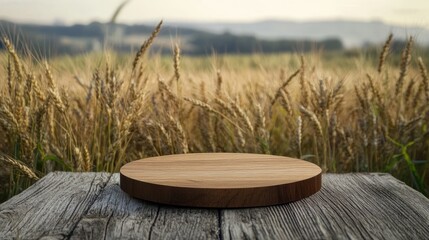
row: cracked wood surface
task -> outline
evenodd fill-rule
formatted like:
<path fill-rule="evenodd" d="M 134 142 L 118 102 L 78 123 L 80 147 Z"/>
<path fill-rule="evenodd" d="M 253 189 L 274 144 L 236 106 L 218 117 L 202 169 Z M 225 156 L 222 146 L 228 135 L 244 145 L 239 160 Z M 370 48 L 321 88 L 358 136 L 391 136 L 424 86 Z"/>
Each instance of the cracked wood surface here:
<path fill-rule="evenodd" d="M 257 211 L 252 209 L 232 210 L 222 210 L 222 230 L 225 239 L 363 239 L 427 239 L 429 235 L 429 199 L 387 174 L 325 174 L 322 179 L 322 189 L 314 195 L 291 204 L 262 208 Z"/>
<path fill-rule="evenodd" d="M 42 237 L 65 238 L 71 233 L 82 217 L 88 210 L 105 186 L 111 174 L 101 173 L 82 173 L 78 174 L 74 173 L 56 172 L 49 174 L 26 190 L 20 194 L 0 205 L 0 239 L 38 239 Z"/>
<path fill-rule="evenodd" d="M 218 214 L 217 210 L 211 210 L 191 208 L 176 208 L 142 201 L 131 197 L 122 191 L 119 186 L 119 174 L 114 174 L 107 185 L 104 190 L 93 204 L 87 213 L 83 217 L 71 235 L 71 239 L 175 239 L 177 238 L 190 239 L 198 238 L 203 239 L 213 239 L 217 238 Z"/>
<path fill-rule="evenodd" d="M 103 173 L 75 173 L 55 172 L 48 175 L 22 193 L 0 205 L 0 239 L 426 239 L 429 234 L 429 200 L 419 193 L 387 174 L 324 174 L 321 191 L 305 199 L 288 204 L 262 208 L 228 209 L 181 208 L 151 203 L 132 198 L 119 188 L 119 175 Z"/>

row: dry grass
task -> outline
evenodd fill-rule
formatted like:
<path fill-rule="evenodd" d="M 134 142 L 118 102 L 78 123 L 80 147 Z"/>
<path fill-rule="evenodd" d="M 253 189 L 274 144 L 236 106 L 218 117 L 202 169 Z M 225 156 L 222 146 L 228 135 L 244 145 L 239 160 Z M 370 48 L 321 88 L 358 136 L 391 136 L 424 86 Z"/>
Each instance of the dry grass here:
<path fill-rule="evenodd" d="M 63 65 L 65 60 L 48 64 L 30 64 L 31 59 L 19 57 L 9 40 L 3 39 L 8 51 L 0 77 L 0 130 L 4 135 L 0 140 L 1 164 L 5 164 L 11 177 L 4 196 L 9 197 L 21 191 L 48 172 L 57 170 L 76 171 L 116 171 L 127 162 L 144 157 L 168 154 L 195 152 L 252 152 L 291 156 L 317 163 L 327 172 L 377 171 L 390 172 L 422 192 L 428 191 L 429 129 L 429 87 L 426 66 L 421 57 L 416 64 L 412 60 L 412 38 L 403 52 L 401 65 L 391 65 L 387 53 L 393 37 L 389 37 L 380 55 L 378 65 L 370 67 L 359 64 L 350 69 L 322 68 L 317 56 L 289 56 L 288 60 L 258 55 L 244 58 L 215 56 L 210 60 L 185 58 L 180 55 L 180 47 L 174 46 L 173 61 L 154 56 L 149 59 L 145 55 L 160 29 L 161 22 L 133 59 L 127 61 L 132 68 L 121 65 L 124 59 L 106 54 L 105 58 L 92 58 L 91 62 L 98 62 L 91 70 L 85 62 L 72 74 L 70 65 Z"/>

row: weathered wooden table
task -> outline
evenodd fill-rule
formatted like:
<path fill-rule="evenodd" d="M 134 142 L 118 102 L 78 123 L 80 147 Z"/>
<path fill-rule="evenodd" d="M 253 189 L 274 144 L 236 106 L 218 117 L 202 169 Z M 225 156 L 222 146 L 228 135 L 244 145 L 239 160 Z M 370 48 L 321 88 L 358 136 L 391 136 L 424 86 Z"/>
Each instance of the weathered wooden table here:
<path fill-rule="evenodd" d="M 104 173 L 75 173 L 55 172 L 46 176 L 24 192 L 0 205 L 0 239 L 164 239 L 429 239 L 429 200 L 419 193 L 387 174 L 325 174 L 322 179 L 323 185 L 321 191 L 308 198 L 288 204 L 261 208 L 237 209 L 211 209 L 181 208 L 159 205 L 131 198 L 119 188 L 119 175 Z"/>

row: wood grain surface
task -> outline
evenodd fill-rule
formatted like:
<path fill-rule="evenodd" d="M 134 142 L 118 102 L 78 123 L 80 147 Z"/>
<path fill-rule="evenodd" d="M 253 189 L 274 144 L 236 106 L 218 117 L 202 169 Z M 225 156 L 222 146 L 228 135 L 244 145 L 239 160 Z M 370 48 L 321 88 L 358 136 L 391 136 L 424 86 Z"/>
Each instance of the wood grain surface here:
<path fill-rule="evenodd" d="M 323 179 L 323 188 L 317 193 L 310 197 L 289 204 L 263 208 L 232 210 L 228 209 L 222 210 L 221 215 L 222 222 L 221 226 L 222 238 L 226 240 L 233 239 L 429 239 L 429 199 L 388 174 L 324 174 Z"/>
<path fill-rule="evenodd" d="M 279 156 L 255 154 L 225 153 L 201 153 L 199 154 L 186 154 L 165 156 L 142 159 L 127 164 L 121 168 L 120 173 L 121 177 L 120 182 L 121 188 L 130 195 L 142 199 L 165 204 L 196 207 L 227 208 L 250 207 L 276 205 L 298 200 L 312 195 L 321 188 L 321 169 L 316 165 L 302 160 Z"/>
<path fill-rule="evenodd" d="M 130 197 L 119 188 L 119 174 L 93 173 L 73 173 L 57 172 L 49 174 L 25 191 L 0 205 L 0 239 L 164 239 L 385 239 L 426 239 L 429 234 L 429 199 L 388 174 L 364 174 L 360 173 L 348 174 L 323 174 L 323 187 L 319 192 L 303 200 L 281 205 L 257 208 L 231 209 L 180 208 L 156 204 Z"/>
<path fill-rule="evenodd" d="M 56 172 L 49 174 L 22 193 L 15 197 L 0 205 L 0 239 L 38 239 L 43 237 L 47 239 L 58 239 L 65 238 L 75 227 L 83 215 L 90 207 L 101 192 L 109 179 L 110 174 L 104 173 L 79 173 L 81 174 Z"/>
<path fill-rule="evenodd" d="M 70 239 L 74 239 L 78 240 L 83 239 L 216 239 L 219 234 L 217 230 L 218 222 L 218 212 L 215 210 L 211 210 L 192 208 L 173 208 L 142 201 L 131 197 L 120 189 L 119 184 L 119 174 L 114 174 L 103 191 L 92 205 L 90 209 L 84 214 L 71 235 Z M 213 226 L 217 227 L 213 231 Z"/>

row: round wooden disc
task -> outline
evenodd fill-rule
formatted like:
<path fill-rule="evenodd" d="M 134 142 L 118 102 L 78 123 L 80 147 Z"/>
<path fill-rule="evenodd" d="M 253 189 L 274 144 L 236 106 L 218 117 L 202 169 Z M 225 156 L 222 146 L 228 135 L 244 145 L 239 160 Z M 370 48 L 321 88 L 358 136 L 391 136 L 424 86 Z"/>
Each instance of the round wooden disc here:
<path fill-rule="evenodd" d="M 226 153 L 201 153 L 197 154 L 187 154 L 171 155 L 148 158 L 131 162 L 123 166 L 120 171 L 120 185 L 123 191 L 137 198 L 159 203 L 184 206 L 226 208 L 266 206 L 286 203 L 298 200 L 316 193 L 321 187 L 321 169 L 316 165 L 302 160 L 279 156 L 256 154 Z"/>

